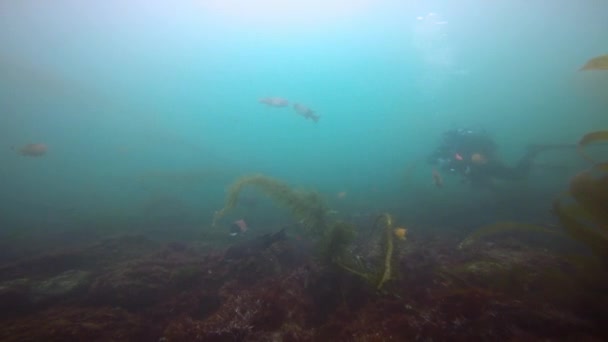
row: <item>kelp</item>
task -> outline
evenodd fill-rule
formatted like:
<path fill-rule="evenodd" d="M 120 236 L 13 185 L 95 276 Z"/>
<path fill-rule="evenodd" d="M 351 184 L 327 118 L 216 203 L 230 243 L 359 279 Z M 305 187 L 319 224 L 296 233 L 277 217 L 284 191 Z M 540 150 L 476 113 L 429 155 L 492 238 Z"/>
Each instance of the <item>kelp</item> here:
<path fill-rule="evenodd" d="M 587 61 L 580 69 L 581 71 L 588 70 L 608 70 L 608 55 L 602 55 L 593 58 Z"/>
<path fill-rule="evenodd" d="M 393 219 L 391 215 L 387 214 L 382 214 L 384 215 L 380 215 L 376 221 L 375 226 L 381 229 L 382 226 L 384 226 L 383 232 L 385 239 L 384 241 L 385 247 L 384 261 L 382 267 L 381 275 L 378 281 L 377 285 L 377 289 L 381 289 L 386 282 L 391 279 L 392 271 L 392 261 L 394 249 L 393 232 Z M 383 225 L 379 224 L 383 223 Z"/>
<path fill-rule="evenodd" d="M 458 248 L 461 249 L 468 247 L 481 238 L 497 234 L 508 232 L 535 232 L 559 236 L 563 236 L 563 234 L 557 231 L 538 225 L 519 222 L 497 222 L 483 227 L 475 231 L 468 236 L 459 244 Z"/>
<path fill-rule="evenodd" d="M 570 183 L 569 191 L 555 199 L 553 203 L 553 211 L 560 220 L 571 237 L 585 244 L 598 256 L 602 258 L 608 258 L 608 163 L 598 164 L 574 177 Z"/>
<path fill-rule="evenodd" d="M 553 203 L 553 210 L 555 214 L 565 227 L 567 233 L 574 239 L 588 246 L 595 255 L 601 258 L 608 258 L 608 239 L 606 235 L 606 229 L 596 225 L 592 221 L 584 220 L 588 215 L 576 202 L 565 206 L 562 199 L 556 199 Z"/>
<path fill-rule="evenodd" d="M 573 301 L 580 297 L 572 295 L 577 291 L 581 291 L 577 279 L 573 277 L 574 273 L 578 275 L 574 270 L 564 271 L 562 266 L 571 264 L 566 260 L 557 258 L 558 262 L 544 263 L 539 267 L 538 262 L 543 259 L 535 259 L 533 255 L 531 260 L 481 258 L 448 267 L 443 267 L 436 271 L 437 276 L 450 286 L 438 290 L 438 297 L 458 295 L 463 295 L 468 291 L 483 291 L 495 298 L 518 298 L 522 300 L 536 301 L 540 292 L 530 289 L 542 289 L 542 298 L 549 299 L 552 303 Z"/>
<path fill-rule="evenodd" d="M 379 247 L 382 251 L 382 260 L 369 267 L 365 265 L 360 257 L 354 257 L 349 249 L 355 237 L 355 227 L 342 221 L 330 222 L 328 217 L 329 211 L 322 199 L 317 193 L 292 189 L 289 185 L 281 181 L 259 174 L 244 177 L 237 180 L 229 187 L 227 197 L 223 208 L 215 213 L 213 221 L 213 226 L 224 216 L 237 205 L 239 197 L 245 187 L 254 187 L 271 198 L 277 203 L 289 209 L 294 216 L 305 226 L 307 234 L 314 239 L 317 245 L 317 250 L 322 262 L 335 265 L 349 272 L 361 277 L 380 290 L 393 276 L 393 261 L 395 252 L 394 221 L 391 215 L 387 214 L 378 215 L 370 232 L 379 238 L 377 243 L 373 243 L 370 247 Z M 374 239 L 370 236 L 365 242 L 370 242 Z"/>
<path fill-rule="evenodd" d="M 348 257 L 348 248 L 353 241 L 356 235 L 354 225 L 339 221 L 334 223 L 321 240 L 319 254 L 323 262 L 330 263 L 336 263 Z"/>
<path fill-rule="evenodd" d="M 586 171 L 580 173 L 573 178 L 570 183 L 569 192 L 583 208 L 605 225 L 608 224 L 608 162 L 594 165 L 593 167 Z"/>
<path fill-rule="evenodd" d="M 382 290 L 385 284 L 394 277 L 393 263 L 395 256 L 395 244 L 393 232 L 394 228 L 393 217 L 389 214 L 385 213 L 378 216 L 374 223 L 371 232 L 380 236 L 380 247 L 382 250 L 382 258 L 378 263 L 367 268 L 360 263 L 347 263 L 346 260 L 338 260 L 336 264 L 346 270 L 363 278 L 378 290 Z"/>
<path fill-rule="evenodd" d="M 537 233 L 558 237 L 576 236 L 581 241 L 591 246 L 595 250 L 601 250 L 605 243 L 598 239 L 600 232 L 588 225 L 595 222 L 599 216 L 604 220 L 608 220 L 608 208 L 606 208 L 608 193 L 600 188 L 591 186 L 588 176 L 579 175 L 572 183 L 570 192 L 562 194 L 553 202 L 553 211 L 561 222 L 566 226 L 566 234 L 559 231 L 535 224 L 520 222 L 498 222 L 488 225 L 476 230 L 465 238 L 458 246 L 459 249 L 468 248 L 480 239 L 499 234 L 512 232 Z M 565 203 L 566 199 L 570 199 L 570 203 Z M 584 208 L 580 203 L 586 203 Z"/>
<path fill-rule="evenodd" d="M 319 238 L 323 236 L 327 230 L 328 226 L 328 215 L 329 211 L 319 193 L 300 190 L 294 190 L 286 183 L 257 173 L 256 175 L 246 176 L 239 179 L 230 186 L 228 190 L 228 195 L 223 208 L 215 213 L 213 220 L 213 227 L 229 211 L 237 205 L 239 196 L 245 187 L 254 187 L 272 199 L 278 204 L 283 206 L 290 210 L 292 215 L 301 222 L 309 235 Z"/>
<path fill-rule="evenodd" d="M 583 136 L 579 141 L 577 147 L 579 154 L 585 159 L 593 163 L 597 162 L 587 154 L 585 150 L 586 146 L 593 143 L 604 142 L 608 142 L 608 131 L 604 130 L 605 131 L 597 131 L 588 133 Z"/>
<path fill-rule="evenodd" d="M 608 162 L 602 162 L 594 165 L 590 168 L 577 174 L 570 182 L 567 192 L 557 197 L 553 203 L 553 210 L 555 214 L 562 223 L 570 236 L 588 246 L 594 254 L 603 260 L 608 262 Z M 593 162 L 584 152 L 583 148 L 588 144 L 608 140 L 608 131 L 599 131 L 586 134 L 579 142 L 579 151 L 584 158 Z"/>

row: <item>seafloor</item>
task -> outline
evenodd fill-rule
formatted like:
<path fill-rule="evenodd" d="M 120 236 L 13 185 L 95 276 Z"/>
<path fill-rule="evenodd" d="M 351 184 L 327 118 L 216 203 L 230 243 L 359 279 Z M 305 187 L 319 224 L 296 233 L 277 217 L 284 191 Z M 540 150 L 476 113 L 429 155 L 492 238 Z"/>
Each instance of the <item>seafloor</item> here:
<path fill-rule="evenodd" d="M 398 242 L 391 280 L 380 290 L 360 277 L 339 267 L 320 263 L 306 240 L 293 236 L 226 258 L 225 248 L 198 242 L 170 242 L 139 235 L 120 235 L 68 246 L 48 247 L 35 256 L 30 252 L 3 261 L 0 267 L 0 341 L 511 341 L 555 340 L 598 341 L 608 340 L 607 289 L 608 280 L 605 269 L 593 259 L 551 248 L 541 242 L 506 233 L 495 239 L 485 237 L 463 247 L 461 240 L 447 236 L 413 236 Z"/>

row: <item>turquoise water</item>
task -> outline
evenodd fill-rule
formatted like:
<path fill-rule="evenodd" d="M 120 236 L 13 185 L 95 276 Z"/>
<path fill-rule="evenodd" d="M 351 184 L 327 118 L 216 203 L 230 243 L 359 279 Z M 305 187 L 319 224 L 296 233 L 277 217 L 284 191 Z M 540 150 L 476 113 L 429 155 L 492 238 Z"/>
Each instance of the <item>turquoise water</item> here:
<path fill-rule="evenodd" d="M 525 184 L 497 193 L 477 192 L 446 175 L 444 189 L 434 188 L 430 168 L 423 160 L 434 149 L 443 130 L 461 126 L 484 128 L 495 138 L 505 161 L 514 163 L 529 143 L 575 143 L 584 132 L 608 127 L 608 72 L 578 70 L 588 59 L 608 52 L 608 3 L 595 0 L 571 1 L 303 1 L 237 0 L 164 1 L 105 1 L 93 4 L 67 0 L 49 1 L 3 1 L 0 5 L 0 228 L 3 232 L 79 229 L 97 225 L 127 230 L 152 224 L 168 231 L 208 229 L 214 212 L 222 207 L 227 187 L 238 177 L 260 172 L 298 186 L 318 190 L 344 219 L 386 210 L 395 214 L 403 224 L 427 228 L 459 221 L 458 227 L 480 225 L 501 219 L 546 220 L 550 197 L 565 188 L 568 179 L 583 165 L 573 153 L 550 154 Z M 291 108 L 270 108 L 257 102 L 265 96 L 278 96 L 309 106 L 321 116 L 318 124 L 297 115 Z M 252 219 L 261 231 L 287 219 L 260 198 L 262 213 L 241 208 L 236 214 Z M 50 151 L 41 158 L 22 157 L 13 149 L 29 143 L 45 143 Z M 481 218 L 478 207 L 489 202 L 491 207 Z M 462 216 L 474 219 L 461 223 Z"/>

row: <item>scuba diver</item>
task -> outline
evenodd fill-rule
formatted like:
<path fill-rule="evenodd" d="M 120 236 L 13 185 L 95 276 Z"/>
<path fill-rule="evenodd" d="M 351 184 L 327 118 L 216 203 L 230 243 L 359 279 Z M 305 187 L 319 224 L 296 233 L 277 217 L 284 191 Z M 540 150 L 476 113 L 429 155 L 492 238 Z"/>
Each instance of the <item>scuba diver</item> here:
<path fill-rule="evenodd" d="M 550 146 L 534 145 L 528 146 L 527 151 L 515 166 L 508 166 L 497 158 L 497 145 L 486 132 L 459 128 L 461 129 L 451 129 L 443 133 L 441 145 L 428 157 L 428 162 L 441 170 L 461 175 L 464 181 L 474 186 L 483 185 L 488 185 L 492 179 L 511 180 L 521 180 L 526 178 L 530 172 L 533 160 L 538 153 Z"/>

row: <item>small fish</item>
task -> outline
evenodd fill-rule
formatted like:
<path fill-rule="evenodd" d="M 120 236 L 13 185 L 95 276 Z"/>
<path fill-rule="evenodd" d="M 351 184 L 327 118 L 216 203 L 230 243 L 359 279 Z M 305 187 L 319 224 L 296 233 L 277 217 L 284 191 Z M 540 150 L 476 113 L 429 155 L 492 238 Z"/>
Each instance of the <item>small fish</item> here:
<path fill-rule="evenodd" d="M 395 228 L 393 232 L 396 238 L 400 239 L 401 240 L 406 240 L 407 236 L 407 228 L 401 227 L 397 227 L 399 228 Z"/>
<path fill-rule="evenodd" d="M 48 151 L 48 146 L 42 143 L 31 143 L 26 145 L 22 147 L 17 151 L 20 155 L 30 157 L 41 157 L 45 155 Z M 15 147 L 12 148 L 15 150 Z"/>
<path fill-rule="evenodd" d="M 239 234 L 244 233 L 248 230 L 248 226 L 245 220 L 244 219 L 240 219 L 235 221 L 234 221 L 231 226 L 231 236 L 235 236 Z"/>
<path fill-rule="evenodd" d="M 289 105 L 289 101 L 287 99 L 279 97 L 264 97 L 259 100 L 260 103 L 265 104 L 271 107 L 279 108 L 286 107 Z"/>
<path fill-rule="evenodd" d="M 309 108 L 308 107 L 298 103 L 294 103 L 293 107 L 297 114 L 302 116 L 307 119 L 312 119 L 315 123 L 319 121 L 320 116 L 316 115 L 314 111 Z"/>
<path fill-rule="evenodd" d="M 437 170 L 433 170 L 432 176 L 433 178 L 433 182 L 436 187 L 441 188 L 443 185 L 443 180 L 440 174 Z"/>

